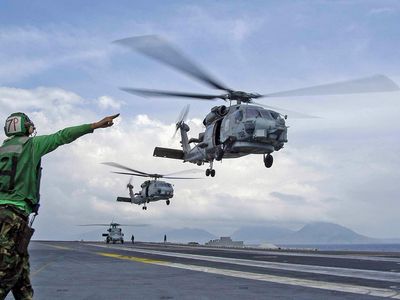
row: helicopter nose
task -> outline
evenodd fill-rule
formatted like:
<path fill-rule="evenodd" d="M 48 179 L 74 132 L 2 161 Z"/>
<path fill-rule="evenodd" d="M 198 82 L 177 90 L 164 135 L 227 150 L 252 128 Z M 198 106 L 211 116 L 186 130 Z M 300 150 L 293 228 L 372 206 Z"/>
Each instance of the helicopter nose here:
<path fill-rule="evenodd" d="M 170 187 L 164 187 L 160 189 L 160 193 L 166 195 L 172 195 L 173 193 L 173 189 Z"/>
<path fill-rule="evenodd" d="M 287 127 L 283 118 L 276 119 L 274 120 L 258 118 L 254 125 L 253 138 L 260 141 L 275 141 L 281 143 L 287 142 Z"/>

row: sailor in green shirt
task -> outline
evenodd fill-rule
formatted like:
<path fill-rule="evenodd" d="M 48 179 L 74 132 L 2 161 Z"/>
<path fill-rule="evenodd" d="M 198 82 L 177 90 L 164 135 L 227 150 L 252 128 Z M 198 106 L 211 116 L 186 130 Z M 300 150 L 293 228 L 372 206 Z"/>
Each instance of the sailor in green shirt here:
<path fill-rule="evenodd" d="M 29 257 L 27 249 L 30 239 L 34 231 L 31 227 L 34 217 L 28 225 L 29 215 L 33 212 L 36 216 L 39 206 L 40 195 L 41 157 L 61 146 L 69 143 L 86 134 L 91 133 L 96 129 L 109 127 L 113 125 L 113 121 L 119 114 L 103 118 L 99 122 L 66 128 L 50 135 L 29 137 L 35 132 L 34 124 L 25 113 L 14 113 L 7 118 L 4 128 L 5 133 L 8 137 L 0 148 L 0 300 L 4 299 L 11 290 L 16 299 L 32 299 L 33 291 L 29 277 Z"/>

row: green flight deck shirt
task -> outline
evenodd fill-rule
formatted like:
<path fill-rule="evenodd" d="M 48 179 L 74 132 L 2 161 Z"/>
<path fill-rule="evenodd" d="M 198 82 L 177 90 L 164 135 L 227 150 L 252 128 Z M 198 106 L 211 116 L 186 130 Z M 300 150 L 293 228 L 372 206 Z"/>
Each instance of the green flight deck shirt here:
<path fill-rule="evenodd" d="M 40 168 L 41 157 L 62 145 L 70 143 L 76 139 L 88 133 L 94 132 L 90 124 L 83 125 L 66 128 L 50 135 L 37 136 L 29 138 L 27 137 L 14 136 L 5 140 L 0 148 L 0 172 L 2 169 L 2 185 L 0 191 L 0 205 L 12 205 L 20 209 L 26 214 L 32 213 L 35 205 L 39 203 L 40 175 L 41 166 Z M 18 161 L 15 168 L 11 168 L 11 171 L 4 171 L 4 161 L 11 160 L 11 154 L 18 156 Z M 11 178 L 10 174 L 14 174 L 13 179 L 12 188 L 5 190 L 4 178 L 8 176 Z"/>

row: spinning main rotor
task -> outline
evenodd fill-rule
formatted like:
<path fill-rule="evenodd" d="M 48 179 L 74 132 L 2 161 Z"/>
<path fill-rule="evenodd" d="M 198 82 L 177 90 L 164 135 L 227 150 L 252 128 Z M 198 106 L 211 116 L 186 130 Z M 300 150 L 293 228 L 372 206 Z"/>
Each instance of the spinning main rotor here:
<path fill-rule="evenodd" d="M 142 177 L 148 177 L 153 178 L 156 180 L 160 178 L 173 179 L 200 179 L 202 178 L 192 177 L 182 177 L 170 176 L 173 175 L 184 174 L 201 172 L 201 171 L 197 169 L 193 169 L 176 172 L 165 174 L 148 173 L 133 169 L 119 164 L 114 162 L 104 162 L 103 164 L 125 170 L 130 172 L 114 172 L 112 173 L 127 175 Z"/>
<path fill-rule="evenodd" d="M 216 94 L 205 94 L 169 91 L 150 89 L 144 89 L 124 87 L 120 89 L 130 93 L 143 96 L 168 97 L 180 97 L 204 100 L 214 100 L 221 99 L 225 101 L 236 101 L 239 103 L 253 103 L 274 109 L 283 110 L 279 108 L 276 108 L 262 104 L 253 102 L 253 99 L 272 97 L 311 96 L 320 95 L 329 95 L 382 92 L 398 91 L 399 87 L 390 79 L 383 75 L 377 75 L 351 80 L 343 81 L 297 89 L 264 94 L 253 93 L 235 90 L 228 87 L 215 79 L 204 71 L 198 66 L 170 44 L 158 36 L 150 35 L 146 36 L 132 37 L 114 41 L 114 43 L 119 44 L 141 53 L 147 56 L 171 67 L 207 85 L 211 88 L 224 91 L 224 93 Z"/>

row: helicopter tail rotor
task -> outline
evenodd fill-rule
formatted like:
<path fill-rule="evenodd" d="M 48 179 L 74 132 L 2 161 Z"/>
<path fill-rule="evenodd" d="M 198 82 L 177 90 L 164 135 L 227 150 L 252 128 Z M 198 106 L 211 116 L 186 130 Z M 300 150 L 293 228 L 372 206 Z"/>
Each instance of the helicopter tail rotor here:
<path fill-rule="evenodd" d="M 129 189 L 133 189 L 132 180 L 133 180 L 133 176 L 131 176 L 129 182 L 128 181 L 127 188 Z"/>
<path fill-rule="evenodd" d="M 180 113 L 177 120 L 176 121 L 176 129 L 172 137 L 172 138 L 176 138 L 175 137 L 178 131 L 183 125 L 186 120 L 190 109 L 190 105 L 189 104 L 185 106 Z"/>

